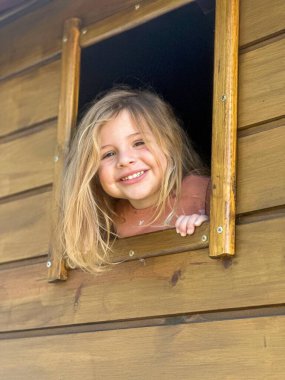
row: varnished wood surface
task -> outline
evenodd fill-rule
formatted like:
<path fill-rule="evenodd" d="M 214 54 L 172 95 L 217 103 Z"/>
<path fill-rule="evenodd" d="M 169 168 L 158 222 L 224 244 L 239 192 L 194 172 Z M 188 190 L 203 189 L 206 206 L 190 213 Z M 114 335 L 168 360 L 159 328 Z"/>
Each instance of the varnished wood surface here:
<path fill-rule="evenodd" d="M 212 143 L 211 176 L 212 191 L 211 193 L 210 226 L 210 241 L 209 249 L 211 257 L 217 257 L 235 254 L 235 225 L 236 199 L 235 195 L 236 189 L 236 156 L 237 134 L 237 105 L 238 55 L 239 11 L 239 1 L 217 0 L 216 5 L 215 32 L 214 71 L 213 108 Z"/>
<path fill-rule="evenodd" d="M 113 15 L 108 18 L 94 24 L 90 25 L 82 30 L 80 45 L 84 47 L 88 46 L 135 27 L 152 19 L 186 4 L 190 3 L 194 0 L 145 0 L 139 2 L 134 6 Z"/>
<path fill-rule="evenodd" d="M 68 380 L 82 378 L 86 380 L 117 379 L 125 380 L 130 379 L 152 380 L 163 379 L 199 380 L 212 378 L 217 380 L 226 379 L 238 380 L 243 379 L 262 379 L 283 380 L 285 369 L 284 355 L 285 351 L 285 316 L 257 318 L 166 326 L 150 327 L 57 336 L 6 340 L 0 340 L 1 357 L 0 362 L 0 369 L 1 377 L 6 380 L 13 379 L 39 379 L 44 380 L 57 379 Z M 18 359 L 15 367 L 15 355 Z"/>
<path fill-rule="evenodd" d="M 50 200 L 51 196 L 50 192 L 46 192 L 9 202 L 0 205 L 0 263 L 38 256 L 47 253 L 48 247 L 48 240 L 50 205 Z"/>
<path fill-rule="evenodd" d="M 280 40 L 246 53 L 240 55 L 239 72 L 239 113 L 238 117 L 239 123 L 239 128 L 243 128 L 250 125 L 263 122 L 270 119 L 279 118 L 285 115 L 284 105 L 285 103 L 285 92 L 284 88 L 285 78 L 285 38 Z"/>
<path fill-rule="evenodd" d="M 80 70 L 80 58 L 81 50 L 79 45 L 80 29 L 80 19 L 74 18 L 65 21 L 61 62 L 61 75 L 60 96 L 57 131 L 56 148 L 56 158 L 54 168 L 52 203 L 52 215 L 51 220 L 49 257 L 53 264 L 49 269 L 49 278 L 53 280 L 56 279 L 66 279 L 67 275 L 62 257 L 63 253 L 59 251 L 59 249 L 55 243 L 57 240 L 55 233 L 60 213 L 60 199 L 62 183 L 63 170 L 65 161 L 69 148 L 71 136 L 72 132 L 75 128 L 77 120 Z"/>
<path fill-rule="evenodd" d="M 240 213 L 277 206 L 285 204 L 285 125 L 279 127 L 252 135 L 246 136 L 239 139 L 238 152 L 238 168 L 237 197 L 238 213 Z"/>
<path fill-rule="evenodd" d="M 207 249 L 146 259 L 142 262 L 138 260 L 116 265 L 113 270 L 98 276 L 89 275 L 80 271 L 73 271 L 66 282 L 51 284 L 47 283 L 47 272 L 44 264 L 38 264 L 1 271 L 0 284 L 1 309 L 0 320 L 0 331 L 8 331 L 22 329 L 47 327 L 94 322 L 150 317 L 183 313 L 188 313 L 233 308 L 241 308 L 273 304 L 284 304 L 285 285 L 284 281 L 285 217 L 237 226 L 237 256 L 226 261 L 209 259 Z"/>
<path fill-rule="evenodd" d="M 44 60 L 57 54 L 61 51 L 62 38 L 64 21 L 72 17 L 82 18 L 85 26 L 107 17 L 123 9 L 134 6 L 138 2 L 135 0 L 114 0 L 110 2 L 103 0 L 58 0 L 56 1 L 51 1 L 46 5 L 35 11 L 3 27 L 0 32 L 1 37 L 0 50 L 6 54 L 1 54 L 0 61 L 0 77 L 5 77 Z"/>
<path fill-rule="evenodd" d="M 42 122 L 56 116 L 58 112 L 59 86 L 60 76 L 60 61 L 55 61 L 43 66 L 37 68 L 18 76 L 0 83 L 0 88 L 1 118 L 0 135 L 5 135 L 16 131 Z M 5 57 L 5 54 L 0 55 Z"/>
<path fill-rule="evenodd" d="M 244 46 L 269 37 L 270 36 L 280 33 L 285 30 L 285 9 L 283 0 L 240 0 L 240 9 L 241 13 L 240 22 L 240 46 Z"/>
<path fill-rule="evenodd" d="M 56 136 L 56 130 L 55 126 L 56 122 L 51 122 L 44 126 L 43 129 L 0 145 L 0 198 L 36 187 L 42 186 L 53 182 L 53 176 L 54 156 Z"/>

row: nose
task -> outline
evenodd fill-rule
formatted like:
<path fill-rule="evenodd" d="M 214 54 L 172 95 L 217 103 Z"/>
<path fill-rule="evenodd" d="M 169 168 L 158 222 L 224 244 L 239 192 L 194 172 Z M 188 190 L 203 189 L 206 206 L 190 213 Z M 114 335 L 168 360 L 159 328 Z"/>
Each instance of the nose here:
<path fill-rule="evenodd" d="M 118 159 L 117 166 L 120 168 L 125 167 L 134 163 L 135 163 L 135 159 L 134 154 L 133 156 L 129 150 L 124 150 L 126 151 L 121 151 L 118 155 Z"/>

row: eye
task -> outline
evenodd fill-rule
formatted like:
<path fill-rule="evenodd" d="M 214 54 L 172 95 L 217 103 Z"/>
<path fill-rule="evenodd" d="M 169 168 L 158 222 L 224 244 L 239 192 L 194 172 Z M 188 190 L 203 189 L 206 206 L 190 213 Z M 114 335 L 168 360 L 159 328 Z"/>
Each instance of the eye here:
<path fill-rule="evenodd" d="M 113 151 L 109 151 L 105 153 L 104 153 L 101 158 L 102 160 L 113 157 L 115 154 L 115 152 Z"/>
<path fill-rule="evenodd" d="M 145 144 L 144 140 L 140 139 L 140 140 L 135 141 L 133 145 L 135 146 L 133 147 L 138 147 L 142 145 L 146 145 Z"/>

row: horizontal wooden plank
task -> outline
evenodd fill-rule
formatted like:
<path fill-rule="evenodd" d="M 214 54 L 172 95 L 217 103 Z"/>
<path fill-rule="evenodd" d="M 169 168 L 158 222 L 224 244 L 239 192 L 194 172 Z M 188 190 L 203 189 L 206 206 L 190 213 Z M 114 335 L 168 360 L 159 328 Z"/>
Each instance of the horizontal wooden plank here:
<path fill-rule="evenodd" d="M 0 197 L 6 196 L 12 194 L 48 184 L 53 182 L 54 159 L 53 158 L 55 150 L 56 140 L 56 120 L 45 126 L 42 130 L 22 137 L 18 139 L 2 144 L 0 151 Z"/>
<path fill-rule="evenodd" d="M 285 217 L 265 221 L 237 226 L 237 256 L 231 260 L 225 261 L 209 259 L 207 249 L 146 259 L 142 262 L 138 260 L 116 265 L 111 271 L 95 276 L 74 270 L 65 283 L 47 284 L 47 271 L 44 265 L 35 264 L 25 267 L 2 270 L 0 281 L 1 312 L 0 317 L 0 330 L 3 331 L 94 322 L 118 320 L 204 311 L 285 303 L 284 264 L 285 236 Z"/>
<path fill-rule="evenodd" d="M 249 125 L 260 123 L 264 121 L 284 116 L 285 93 L 284 89 L 285 77 L 285 37 L 283 39 L 249 52 L 240 55 L 239 72 L 239 113 L 238 117 L 239 123 L 239 128 L 243 128 Z"/>
<path fill-rule="evenodd" d="M 0 83 L 0 100 L 2 109 L 0 135 L 4 135 L 32 125 L 38 124 L 46 120 L 56 117 L 58 112 L 59 89 L 60 83 L 60 61 L 55 61 L 13 78 Z"/>
<path fill-rule="evenodd" d="M 82 378 L 86 380 L 115 379 L 125 380 L 130 379 L 184 379 L 198 380 L 211 378 L 216 380 L 227 379 L 235 380 L 246 379 L 283 379 L 285 370 L 285 316 L 272 317 L 185 324 L 180 324 L 173 326 L 165 326 L 137 328 L 90 333 L 32 338 L 5 340 L 0 341 L 1 356 L 0 361 L 0 368 L 1 378 L 6 380 L 13 379 L 75 379 Z M 17 365 L 14 364 L 17 357 Z"/>
<path fill-rule="evenodd" d="M 237 212 L 240 213 L 273 207 L 285 204 L 285 157 L 284 153 L 285 145 L 285 125 L 280 127 L 272 129 L 252 135 L 239 138 L 238 145 L 238 162 L 237 185 Z"/>
<path fill-rule="evenodd" d="M 40 194 L 9 202 L 0 205 L 0 263 L 7 262 L 38 256 L 46 254 L 48 249 L 49 227 L 49 222 L 48 218 L 50 209 L 50 202 L 51 196 L 50 192 L 45 192 Z"/>
<path fill-rule="evenodd" d="M 251 44 L 257 41 L 284 31 L 285 27 L 285 11 L 284 0 L 241 0 L 240 5 L 240 46 Z"/>
<path fill-rule="evenodd" d="M 72 17 L 77 17 L 83 20 L 83 26 L 85 26 L 107 17 L 121 10 L 136 4 L 138 0 L 115 0 L 106 2 L 105 0 L 83 0 L 79 1 L 75 0 L 58 0 L 56 1 L 51 1 L 37 10 L 28 14 L 1 28 L 0 35 L 0 50 L 6 53 L 0 56 L 0 77 L 6 76 L 42 61 L 60 52 L 62 43 L 63 25 L 65 20 Z"/>

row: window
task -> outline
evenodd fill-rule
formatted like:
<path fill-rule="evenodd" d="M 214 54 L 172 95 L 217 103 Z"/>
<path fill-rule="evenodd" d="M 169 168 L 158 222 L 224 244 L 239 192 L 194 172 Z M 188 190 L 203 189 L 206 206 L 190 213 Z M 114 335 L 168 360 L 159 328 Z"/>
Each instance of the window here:
<path fill-rule="evenodd" d="M 60 177 L 66 148 L 70 137 L 70 130 L 76 123 L 80 48 L 83 47 L 81 58 L 81 78 L 79 96 L 79 116 L 85 107 L 100 91 L 110 88 L 115 84 L 126 84 L 134 86 L 149 85 L 171 103 L 177 114 L 183 121 L 187 132 L 187 126 L 191 125 L 191 137 L 200 155 L 209 163 L 211 142 L 213 147 L 212 158 L 212 175 L 213 191 L 211 211 L 211 234 L 212 256 L 233 254 L 234 234 L 234 189 L 232 185 L 235 163 L 237 55 L 237 28 L 238 2 L 234 1 L 225 6 L 226 0 L 218 0 L 216 8 L 215 74 L 214 97 L 213 135 L 211 139 L 213 56 L 213 38 L 214 22 L 211 14 L 205 15 L 195 1 L 174 10 L 170 0 L 163 9 L 157 5 L 148 4 L 113 16 L 83 30 L 79 31 L 79 20 L 75 19 L 69 20 L 66 24 L 63 49 L 63 71 L 59 128 L 67 128 L 58 142 L 58 153 L 59 159 L 56 165 L 56 178 Z M 119 240 L 117 244 L 118 260 L 138 258 L 156 255 L 157 250 L 164 253 L 179 252 L 208 245 L 208 226 L 204 224 L 191 239 L 182 239 L 171 231 L 156 232 L 151 234 L 151 239 L 142 239 L 138 236 Z M 63 265 L 51 257 L 50 280 L 64 278 Z M 56 182 L 53 199 L 57 200 Z M 225 23 L 229 23 L 230 28 L 225 28 Z M 231 250 L 225 246 L 230 242 Z M 218 206 L 226 203 L 226 207 Z"/>

